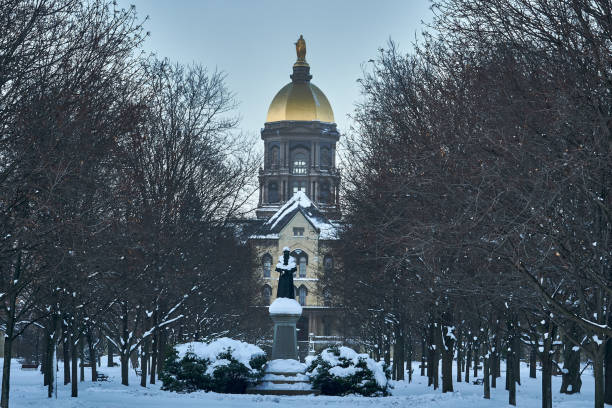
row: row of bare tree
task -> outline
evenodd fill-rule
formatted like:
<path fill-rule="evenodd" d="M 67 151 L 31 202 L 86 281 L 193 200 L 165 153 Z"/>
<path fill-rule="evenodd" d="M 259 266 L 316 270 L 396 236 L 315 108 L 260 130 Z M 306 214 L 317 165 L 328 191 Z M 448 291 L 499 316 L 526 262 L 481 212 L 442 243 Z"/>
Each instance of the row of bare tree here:
<path fill-rule="evenodd" d="M 180 66 L 144 54 L 140 46 L 146 35 L 133 9 L 120 9 L 108 0 L 4 0 L 0 2 L 0 320 L 5 334 L 1 405 L 8 408 L 11 359 L 14 344 L 25 331 L 44 333 L 43 367 L 50 397 L 55 383 L 53 364 L 56 347 L 61 343 L 65 362 L 65 380 L 72 382 L 72 396 L 78 396 L 77 357 L 87 341 L 89 358 L 93 361 L 104 348 L 121 356 L 122 383 L 128 385 L 128 359 L 139 350 L 143 362 L 152 361 L 150 381 L 155 381 L 155 373 L 169 335 L 175 339 L 201 339 L 235 330 L 236 316 L 243 316 L 254 295 L 249 248 L 239 244 L 226 220 L 239 216 L 243 204 L 252 191 L 250 183 L 259 163 L 246 137 L 236 136 L 235 97 L 225 86 L 223 73 L 209 71 L 199 65 Z M 144 363 L 141 380 L 146 385 L 147 367 Z M 95 363 L 91 379 L 96 380 Z"/>
<path fill-rule="evenodd" d="M 580 391 L 580 355 L 587 356 L 595 378 L 595 408 L 612 402 L 612 330 L 609 311 L 612 306 L 611 232 L 612 116 L 612 6 L 608 0 L 442 0 L 432 2 L 435 18 L 412 53 L 403 56 L 392 42 L 365 71 L 361 83 L 364 100 L 353 114 L 356 125 L 346 144 L 346 226 L 342 237 L 344 273 L 326 276 L 323 289 L 331 291 L 355 324 L 355 335 L 366 341 L 371 351 L 388 359 L 393 348 L 394 376 L 404 378 L 404 362 L 423 354 L 422 373 L 427 369 L 431 384 L 438 386 L 438 360 L 442 360 L 442 392 L 453 391 L 452 365 L 455 358 L 459 367 L 469 367 L 471 360 L 483 362 L 485 398 L 500 374 L 500 359 L 506 359 L 506 382 L 510 404 L 516 404 L 516 383 L 520 381 L 519 360 L 529 355 L 534 377 L 536 357 L 542 368 L 542 407 L 552 407 L 551 377 L 557 365 L 564 364 L 562 393 Z"/>

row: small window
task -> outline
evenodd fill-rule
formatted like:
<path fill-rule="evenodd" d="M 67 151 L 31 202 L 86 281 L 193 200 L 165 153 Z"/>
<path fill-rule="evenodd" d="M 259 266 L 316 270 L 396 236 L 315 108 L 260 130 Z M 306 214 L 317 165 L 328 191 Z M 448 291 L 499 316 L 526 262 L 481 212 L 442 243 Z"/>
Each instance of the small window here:
<path fill-rule="evenodd" d="M 322 203 L 329 203 L 330 201 L 330 187 L 329 183 L 326 182 L 321 185 L 319 193 L 319 202 Z"/>
<path fill-rule="evenodd" d="M 270 303 L 272 291 L 271 287 L 267 285 L 264 285 L 262 292 L 263 301 L 265 305 L 270 305 Z"/>
<path fill-rule="evenodd" d="M 299 263 L 299 277 L 303 278 L 306 277 L 306 267 L 307 269 L 306 257 L 301 257 Z"/>
<path fill-rule="evenodd" d="M 325 168 L 331 166 L 331 161 L 332 163 L 331 157 L 331 153 L 330 149 L 326 147 L 322 147 L 320 151 L 320 165 Z"/>
<path fill-rule="evenodd" d="M 279 149 L 276 145 L 270 149 L 270 157 L 269 155 L 270 161 L 270 165 L 274 168 L 278 167 L 279 163 Z"/>
<path fill-rule="evenodd" d="M 305 286 L 301 286 L 299 289 L 299 303 L 301 306 L 305 306 L 306 305 L 307 289 Z"/>
<path fill-rule="evenodd" d="M 326 255 L 324 259 L 324 268 L 327 273 L 333 269 L 333 260 L 332 256 L 328 255 Z"/>
<path fill-rule="evenodd" d="M 293 174 L 302 175 L 307 174 L 306 157 L 303 153 L 299 153 L 294 156 L 293 165 Z"/>
<path fill-rule="evenodd" d="M 271 182 L 269 183 L 268 192 L 268 198 L 270 203 L 275 203 L 279 202 L 279 193 L 278 184 L 275 182 Z"/>
<path fill-rule="evenodd" d="M 304 228 L 302 227 L 294 227 L 293 229 L 293 233 L 294 237 L 300 237 L 304 236 Z"/>
<path fill-rule="evenodd" d="M 293 194 L 297 193 L 299 191 L 306 193 L 306 183 L 303 181 L 295 181 L 293 184 Z"/>
<path fill-rule="evenodd" d="M 271 270 L 272 258 L 269 254 L 265 254 L 262 259 L 263 267 L 263 276 L 268 279 L 271 275 Z"/>

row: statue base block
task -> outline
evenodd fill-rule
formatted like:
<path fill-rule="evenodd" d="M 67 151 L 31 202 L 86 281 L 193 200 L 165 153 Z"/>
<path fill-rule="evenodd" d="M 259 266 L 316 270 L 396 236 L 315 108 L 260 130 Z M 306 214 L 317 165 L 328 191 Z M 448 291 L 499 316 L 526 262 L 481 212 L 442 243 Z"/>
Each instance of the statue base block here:
<path fill-rule="evenodd" d="M 301 315 L 289 314 L 271 314 L 271 318 L 274 323 L 274 338 L 272 352 L 272 360 L 281 359 L 291 359 L 298 360 L 297 339 L 297 334 L 296 325 Z"/>

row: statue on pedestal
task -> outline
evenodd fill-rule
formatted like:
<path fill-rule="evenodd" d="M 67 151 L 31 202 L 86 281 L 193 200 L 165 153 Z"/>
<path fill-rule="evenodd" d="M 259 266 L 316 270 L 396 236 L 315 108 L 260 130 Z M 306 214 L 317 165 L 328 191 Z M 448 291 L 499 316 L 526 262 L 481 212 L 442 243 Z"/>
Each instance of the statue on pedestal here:
<path fill-rule="evenodd" d="M 305 58 L 306 54 L 306 44 L 304 38 L 303 40 L 303 35 L 299 35 L 301 36 L 295 44 L 296 48 L 297 60 L 299 62 L 306 62 Z"/>
<path fill-rule="evenodd" d="M 293 280 L 293 275 L 297 268 L 295 258 L 290 255 L 290 251 L 288 247 L 283 248 L 283 255 L 280 256 L 275 270 L 280 273 L 280 275 L 277 293 L 277 298 L 286 298 L 295 299 L 295 294 Z"/>

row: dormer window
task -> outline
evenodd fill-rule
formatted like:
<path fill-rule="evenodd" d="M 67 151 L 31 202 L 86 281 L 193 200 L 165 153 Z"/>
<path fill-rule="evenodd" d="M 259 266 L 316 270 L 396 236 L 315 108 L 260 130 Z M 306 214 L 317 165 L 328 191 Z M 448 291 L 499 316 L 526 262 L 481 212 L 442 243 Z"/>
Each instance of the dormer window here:
<path fill-rule="evenodd" d="M 302 227 L 294 227 L 293 230 L 293 236 L 296 237 L 303 237 L 304 235 L 304 228 Z"/>

